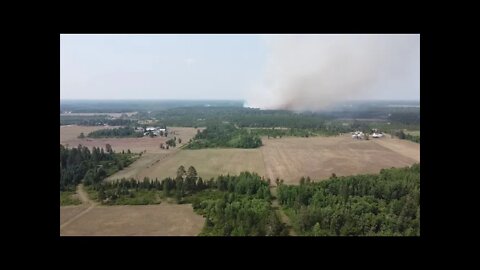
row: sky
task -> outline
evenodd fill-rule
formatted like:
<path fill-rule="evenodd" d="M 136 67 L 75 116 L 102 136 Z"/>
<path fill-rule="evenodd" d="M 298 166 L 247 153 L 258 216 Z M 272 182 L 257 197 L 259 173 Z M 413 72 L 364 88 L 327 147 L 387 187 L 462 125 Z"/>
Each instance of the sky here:
<path fill-rule="evenodd" d="M 387 99 L 420 100 L 420 35 L 269 35 L 249 34 L 235 35 L 231 34 L 153 35 L 69 35 L 62 34 L 60 38 L 60 99 L 241 99 L 260 107 L 314 107 L 348 98 L 357 99 Z"/>
<path fill-rule="evenodd" d="M 260 78 L 266 53 L 265 48 L 258 36 L 252 35 L 61 35 L 61 75 L 61 99 L 244 99 L 243 92 Z"/>

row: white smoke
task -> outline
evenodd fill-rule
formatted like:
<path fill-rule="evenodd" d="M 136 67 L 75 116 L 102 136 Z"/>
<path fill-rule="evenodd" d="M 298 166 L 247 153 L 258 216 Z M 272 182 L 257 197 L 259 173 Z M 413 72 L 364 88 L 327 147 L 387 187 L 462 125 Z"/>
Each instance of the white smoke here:
<path fill-rule="evenodd" d="M 419 97 L 419 35 L 269 35 L 264 38 L 267 43 L 268 53 L 264 81 L 252 89 L 247 98 L 246 106 L 267 109 L 316 110 L 326 109 L 338 102 L 355 99 L 365 99 L 385 96 L 400 91 L 418 91 Z"/>

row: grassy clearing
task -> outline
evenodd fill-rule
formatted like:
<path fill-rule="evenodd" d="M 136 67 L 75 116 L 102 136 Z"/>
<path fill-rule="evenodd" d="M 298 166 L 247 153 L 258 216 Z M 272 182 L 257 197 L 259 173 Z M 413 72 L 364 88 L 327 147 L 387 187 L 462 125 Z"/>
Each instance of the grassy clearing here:
<path fill-rule="evenodd" d="M 74 197 L 74 196 L 76 193 L 72 191 L 62 191 L 64 192 L 60 192 L 60 204 L 61 206 L 74 205 L 78 205 L 82 203 L 79 199 Z"/>
<path fill-rule="evenodd" d="M 153 190 L 137 190 L 139 191 L 132 190 L 130 195 L 121 195 L 114 200 L 104 204 L 111 205 L 140 205 L 161 204 L 161 191 Z"/>
<path fill-rule="evenodd" d="M 94 201 L 98 201 L 98 192 L 95 190 L 94 190 L 93 186 L 84 186 L 84 189 L 88 195 L 89 198 Z"/>
<path fill-rule="evenodd" d="M 85 189 L 91 199 L 95 201 L 99 202 L 104 205 L 143 205 L 160 204 L 163 196 L 162 191 L 157 190 L 135 189 L 131 189 L 126 192 L 119 192 L 115 189 L 107 189 L 102 192 L 109 195 L 108 197 L 112 197 L 115 199 L 104 201 L 99 199 L 101 191 L 97 190 L 92 186 L 87 186 Z M 113 197 L 112 194 L 116 194 Z"/>

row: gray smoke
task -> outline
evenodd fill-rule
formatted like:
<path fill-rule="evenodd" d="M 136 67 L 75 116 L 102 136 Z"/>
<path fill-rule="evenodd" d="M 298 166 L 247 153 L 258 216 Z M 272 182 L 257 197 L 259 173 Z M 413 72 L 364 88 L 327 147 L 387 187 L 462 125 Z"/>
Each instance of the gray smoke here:
<path fill-rule="evenodd" d="M 420 48 L 419 35 L 269 35 L 264 38 L 267 43 L 268 53 L 264 81 L 252 89 L 247 100 L 246 106 L 267 109 L 311 110 L 315 111 L 327 109 L 339 102 L 358 99 L 405 98 L 419 98 L 419 52 Z"/>

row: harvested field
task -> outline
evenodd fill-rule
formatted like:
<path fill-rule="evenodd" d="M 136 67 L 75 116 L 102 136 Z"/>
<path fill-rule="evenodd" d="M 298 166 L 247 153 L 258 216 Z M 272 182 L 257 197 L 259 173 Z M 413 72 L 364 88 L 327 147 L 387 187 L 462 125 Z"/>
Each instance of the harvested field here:
<path fill-rule="evenodd" d="M 420 149 L 420 144 L 416 143 L 406 140 L 394 139 L 387 138 L 383 138 L 375 141 L 380 145 L 383 146 L 393 151 L 402 155 L 410 158 L 416 161 L 416 162 L 420 162 L 420 154 L 419 147 Z"/>
<path fill-rule="evenodd" d="M 133 152 L 141 152 L 145 150 L 148 153 L 167 153 L 172 150 L 163 150 L 159 148 L 160 143 L 164 143 L 169 139 L 175 137 L 182 139 L 182 144 L 176 146 L 178 147 L 184 144 L 196 134 L 196 129 L 192 128 L 173 127 L 169 127 L 169 133 L 168 137 L 155 137 L 151 138 L 147 136 L 139 138 L 88 138 L 80 139 L 76 137 L 83 131 L 85 135 L 94 130 L 109 128 L 115 128 L 113 127 L 107 127 L 69 126 L 60 128 L 60 136 L 61 138 L 60 143 L 65 145 L 67 144 L 71 147 L 76 147 L 81 144 L 90 148 L 95 147 L 101 147 L 105 148 L 106 143 L 112 146 L 113 150 L 118 152 L 123 150 L 126 151 L 129 149 Z"/>
<path fill-rule="evenodd" d="M 73 222 L 60 229 L 60 236 L 166 236 L 194 236 L 200 233 L 204 224 L 204 218 L 194 212 L 190 204 L 184 204 L 180 205 L 174 204 L 163 203 L 159 205 L 133 206 L 97 206 Z M 62 224 L 68 220 L 67 215 L 73 215 L 72 212 L 77 211 L 77 213 L 81 211 L 72 207 L 61 207 L 60 212 L 60 223 Z M 76 206 L 78 208 L 83 206 Z"/>
<path fill-rule="evenodd" d="M 263 138 L 264 146 L 260 148 L 264 158 L 267 177 L 271 179 L 281 178 L 288 184 L 297 184 L 302 176 L 310 176 L 313 180 L 326 179 L 334 173 L 339 176 L 367 173 L 377 173 L 383 168 L 408 166 L 419 161 L 420 149 L 418 144 L 403 140 L 387 138 L 364 140 L 354 140 L 348 135 L 332 137 L 315 137 L 305 138 L 293 137 L 278 139 L 269 139 Z"/>
<path fill-rule="evenodd" d="M 215 177 L 221 174 L 237 174 L 243 171 L 247 170 L 256 172 L 260 175 L 265 175 L 265 170 L 264 163 L 260 149 L 212 149 L 184 150 L 183 149 L 152 166 L 141 171 L 139 175 L 140 179 L 146 176 L 153 178 L 157 177 L 162 179 L 168 176 L 175 177 L 177 170 L 180 165 L 184 165 L 187 170 L 190 165 L 196 168 L 198 175 L 205 179 L 209 179 L 211 177 Z"/>
<path fill-rule="evenodd" d="M 119 171 L 104 180 L 109 181 L 124 178 L 135 178 L 138 180 L 142 180 L 138 178 L 141 171 L 145 170 L 154 165 L 157 161 L 162 159 L 166 157 L 171 154 L 165 153 L 150 153 L 146 152 L 148 153 L 142 155 L 139 159 L 129 166 L 124 168 L 123 170 Z M 174 151 L 176 150 L 171 150 Z"/>
<path fill-rule="evenodd" d="M 77 140 L 77 137 L 83 132 L 85 136 L 89 133 L 97 130 L 113 128 L 119 128 L 115 126 L 85 126 L 71 125 L 67 125 L 65 126 L 60 126 L 60 143 L 69 143 L 70 141 Z M 75 147 L 79 144 L 76 144 Z"/>
<path fill-rule="evenodd" d="M 177 168 L 181 165 L 195 167 L 199 176 L 206 179 L 223 174 L 236 174 L 246 170 L 253 171 L 274 181 L 278 177 L 288 184 L 297 184 L 302 176 L 310 176 L 314 181 L 328 178 L 334 173 L 339 176 L 367 173 L 378 173 L 382 168 L 401 167 L 407 166 L 420 161 L 420 151 L 419 144 L 404 140 L 385 138 L 366 140 L 354 140 L 348 135 L 333 137 L 312 137 L 308 138 L 292 137 L 287 137 L 280 139 L 272 139 L 262 138 L 264 146 L 256 149 L 214 149 L 182 150 L 162 156 L 145 157 L 144 163 L 137 161 L 138 166 L 126 169 L 109 178 L 114 179 L 131 176 L 141 180 L 145 177 L 162 179 L 169 176 L 175 177 Z"/>
<path fill-rule="evenodd" d="M 82 205 L 68 206 L 64 206 L 60 207 L 60 224 L 62 224 L 66 222 L 88 208 L 88 205 L 84 204 Z"/>

